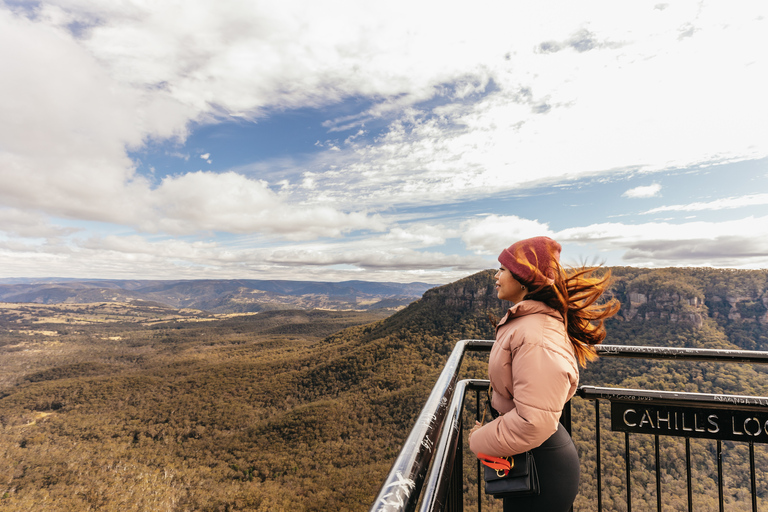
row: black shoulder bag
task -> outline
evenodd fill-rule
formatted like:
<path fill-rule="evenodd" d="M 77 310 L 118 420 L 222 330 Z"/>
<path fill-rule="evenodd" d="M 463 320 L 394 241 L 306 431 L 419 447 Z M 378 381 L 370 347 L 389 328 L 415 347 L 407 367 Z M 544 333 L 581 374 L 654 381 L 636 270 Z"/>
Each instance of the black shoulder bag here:
<path fill-rule="evenodd" d="M 527 451 L 513 456 L 497 457 L 478 453 L 478 457 L 484 466 L 485 493 L 493 496 L 498 499 L 517 496 L 538 495 L 540 491 L 535 461 L 531 451 Z M 490 404 L 490 394 L 492 390 L 489 385 L 487 401 L 481 420 L 484 425 L 486 409 L 490 407 L 492 417 L 498 417 L 498 413 Z"/>

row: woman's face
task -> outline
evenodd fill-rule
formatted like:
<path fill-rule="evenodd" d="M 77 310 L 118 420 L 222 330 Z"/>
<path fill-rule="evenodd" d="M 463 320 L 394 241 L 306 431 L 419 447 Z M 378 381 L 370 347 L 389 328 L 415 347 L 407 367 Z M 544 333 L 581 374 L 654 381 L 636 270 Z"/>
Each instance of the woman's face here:
<path fill-rule="evenodd" d="M 509 270 L 502 265 L 494 276 L 496 280 L 496 285 L 497 297 L 502 300 L 506 300 L 515 303 L 522 301 L 526 295 L 527 291 L 513 276 Z"/>

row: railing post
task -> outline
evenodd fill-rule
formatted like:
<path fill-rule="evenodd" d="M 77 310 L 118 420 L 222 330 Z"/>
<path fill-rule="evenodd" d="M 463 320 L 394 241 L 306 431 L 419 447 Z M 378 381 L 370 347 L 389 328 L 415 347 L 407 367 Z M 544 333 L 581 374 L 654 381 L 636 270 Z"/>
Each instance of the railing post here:
<path fill-rule="evenodd" d="M 723 473 L 723 462 L 722 445 L 722 441 L 718 439 L 716 442 L 717 464 L 718 482 L 718 492 L 719 512 L 724 512 L 724 496 Z"/>
<path fill-rule="evenodd" d="M 596 455 L 596 468 L 597 490 L 597 511 L 602 512 L 602 483 L 601 460 L 601 443 L 600 420 L 600 413 L 599 400 L 595 400 L 595 433 Z"/>
<path fill-rule="evenodd" d="M 654 438 L 655 460 L 656 482 L 657 504 L 657 512 L 662 512 L 662 502 L 661 495 L 662 497 L 661 484 L 661 473 L 660 456 L 659 435 L 655 435 Z"/>
<path fill-rule="evenodd" d="M 445 508 L 444 509 L 445 512 L 463 512 L 463 482 L 464 478 L 463 467 L 463 430 L 460 425 L 458 426 L 456 451 L 451 476 L 451 481 Z"/>
<path fill-rule="evenodd" d="M 476 475 L 478 484 L 477 485 L 477 511 L 482 512 L 482 499 L 481 492 L 483 473 L 482 466 L 479 458 L 476 462 Z M 476 421 L 482 421 L 480 417 L 481 413 L 480 404 L 480 390 L 475 390 L 476 402 Z"/>
<path fill-rule="evenodd" d="M 686 476 L 687 482 L 688 508 L 688 512 L 693 512 L 692 497 L 692 474 L 691 459 L 690 438 L 685 437 L 686 459 Z"/>
<path fill-rule="evenodd" d="M 753 512 L 757 512 L 757 499 L 756 478 L 755 457 L 754 446 L 754 442 L 750 440 L 749 444 L 750 460 L 750 480 L 751 488 L 752 510 Z"/>
<path fill-rule="evenodd" d="M 625 454 L 626 464 L 625 468 L 626 472 L 626 485 L 627 507 L 627 512 L 632 512 L 631 485 L 631 463 L 630 440 L 630 436 L 629 432 L 625 432 Z"/>

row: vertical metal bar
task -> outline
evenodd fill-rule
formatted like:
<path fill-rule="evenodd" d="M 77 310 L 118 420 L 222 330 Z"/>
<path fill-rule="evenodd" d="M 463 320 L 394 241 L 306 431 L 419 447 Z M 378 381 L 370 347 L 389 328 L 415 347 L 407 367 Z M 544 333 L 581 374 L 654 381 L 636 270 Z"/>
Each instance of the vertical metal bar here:
<path fill-rule="evenodd" d="M 661 472 L 660 459 L 659 436 L 657 435 L 654 436 L 655 446 L 655 459 L 656 481 L 657 507 L 657 512 L 662 512 L 661 485 Z"/>
<path fill-rule="evenodd" d="M 749 444 L 750 458 L 750 471 L 751 489 L 752 511 L 757 512 L 757 501 L 756 478 L 755 461 L 754 442 L 750 440 Z"/>
<path fill-rule="evenodd" d="M 477 486 L 477 511 L 482 512 L 482 491 L 483 475 L 480 461 L 479 458 L 476 462 Z M 480 405 L 480 390 L 475 390 L 476 400 L 476 420 L 481 422 L 480 417 L 481 412 Z"/>
<path fill-rule="evenodd" d="M 631 471 L 630 448 L 630 440 L 629 433 L 625 431 L 625 456 L 626 464 L 625 462 L 626 476 L 626 485 L 627 507 L 627 512 L 632 512 L 631 491 Z"/>
<path fill-rule="evenodd" d="M 686 437 L 685 439 L 686 457 L 687 488 L 688 500 L 688 512 L 693 512 L 692 499 L 692 487 L 691 464 L 691 459 L 690 438 Z"/>
<path fill-rule="evenodd" d="M 600 420 L 600 413 L 599 400 L 595 399 L 595 424 L 596 446 L 596 475 L 598 512 L 602 512 L 602 488 L 601 465 L 601 443 Z"/>
<path fill-rule="evenodd" d="M 722 453 L 722 442 L 718 439 L 716 444 L 717 448 L 717 460 L 718 482 L 719 511 L 724 512 L 723 480 Z"/>
<path fill-rule="evenodd" d="M 451 476 L 450 493 L 444 512 L 463 512 L 463 428 L 458 428 L 458 441 L 456 447 L 456 454 L 454 460 Z"/>

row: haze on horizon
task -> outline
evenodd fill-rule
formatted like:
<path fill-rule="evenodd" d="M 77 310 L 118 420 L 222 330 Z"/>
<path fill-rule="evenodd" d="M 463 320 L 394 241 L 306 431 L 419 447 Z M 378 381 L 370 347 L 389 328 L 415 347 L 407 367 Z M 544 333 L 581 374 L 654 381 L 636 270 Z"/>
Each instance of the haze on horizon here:
<path fill-rule="evenodd" d="M 444 283 L 496 265 L 496 254 L 518 238 L 545 234 L 562 242 L 565 263 L 600 262 L 610 265 L 768 268 L 768 56 L 768 5 L 761 1 L 640 3 L 544 1 L 527 6 L 492 0 L 468 11 L 446 2 L 185 1 L 0 0 L 0 223 L 0 278 L 53 277 L 131 279 L 276 279 L 330 281 L 349 280 Z"/>

